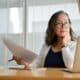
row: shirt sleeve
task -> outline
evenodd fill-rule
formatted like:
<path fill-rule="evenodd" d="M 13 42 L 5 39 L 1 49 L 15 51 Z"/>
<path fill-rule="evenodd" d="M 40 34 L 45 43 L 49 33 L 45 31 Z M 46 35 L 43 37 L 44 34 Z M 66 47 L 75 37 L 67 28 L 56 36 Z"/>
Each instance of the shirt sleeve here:
<path fill-rule="evenodd" d="M 72 42 L 70 43 L 66 46 L 63 48 L 62 49 L 62 53 L 64 62 L 66 67 L 70 69 L 72 69 L 74 60 L 75 53 L 76 47 L 76 42 Z"/>

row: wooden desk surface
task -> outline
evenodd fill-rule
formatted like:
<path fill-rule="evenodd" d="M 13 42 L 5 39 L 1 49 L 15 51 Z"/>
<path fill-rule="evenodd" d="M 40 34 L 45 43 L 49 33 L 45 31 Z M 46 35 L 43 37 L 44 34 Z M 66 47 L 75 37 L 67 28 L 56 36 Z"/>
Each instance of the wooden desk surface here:
<path fill-rule="evenodd" d="M 57 68 L 59 69 L 55 68 L 47 68 L 49 69 L 43 68 L 38 68 L 40 69 L 28 70 L 23 70 L 9 69 L 0 69 L 0 80 L 80 80 L 80 73 L 72 73 L 64 71 L 64 69 L 61 69 Z"/>

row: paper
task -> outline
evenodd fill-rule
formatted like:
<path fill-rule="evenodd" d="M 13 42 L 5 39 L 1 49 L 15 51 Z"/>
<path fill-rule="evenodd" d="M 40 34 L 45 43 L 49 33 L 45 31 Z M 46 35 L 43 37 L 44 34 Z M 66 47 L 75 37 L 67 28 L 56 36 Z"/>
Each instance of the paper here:
<path fill-rule="evenodd" d="M 8 49 L 12 52 L 12 54 L 20 57 L 24 60 L 30 63 L 38 56 L 37 54 L 33 52 L 22 47 L 11 40 L 7 39 L 3 39 L 4 44 L 6 45 Z"/>

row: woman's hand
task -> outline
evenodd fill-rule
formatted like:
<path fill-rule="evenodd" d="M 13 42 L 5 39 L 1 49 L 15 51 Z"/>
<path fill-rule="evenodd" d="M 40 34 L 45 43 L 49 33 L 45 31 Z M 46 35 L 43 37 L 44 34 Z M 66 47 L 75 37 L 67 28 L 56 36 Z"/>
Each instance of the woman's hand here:
<path fill-rule="evenodd" d="M 13 58 L 16 62 L 16 63 L 20 65 L 24 65 L 24 68 L 27 69 L 30 63 L 29 63 L 25 61 L 21 58 L 14 55 Z"/>
<path fill-rule="evenodd" d="M 63 42 L 64 47 L 65 46 L 71 41 L 71 37 L 66 35 L 63 39 L 62 44 Z"/>

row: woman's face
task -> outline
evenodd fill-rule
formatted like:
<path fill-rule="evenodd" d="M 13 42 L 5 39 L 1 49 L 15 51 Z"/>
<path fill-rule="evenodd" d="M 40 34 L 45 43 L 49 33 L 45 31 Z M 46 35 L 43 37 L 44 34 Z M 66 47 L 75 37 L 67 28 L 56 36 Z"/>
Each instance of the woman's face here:
<path fill-rule="evenodd" d="M 59 15 L 55 24 L 55 34 L 59 37 L 64 37 L 69 34 L 70 30 L 70 25 L 67 15 L 66 15 L 62 13 L 62 14 Z"/>

